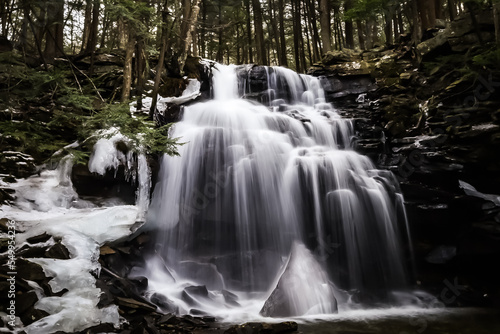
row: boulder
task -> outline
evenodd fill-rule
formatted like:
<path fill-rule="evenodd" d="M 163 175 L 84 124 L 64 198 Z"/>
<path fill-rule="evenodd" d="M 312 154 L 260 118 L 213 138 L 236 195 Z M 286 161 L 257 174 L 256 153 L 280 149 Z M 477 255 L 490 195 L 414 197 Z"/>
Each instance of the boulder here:
<path fill-rule="evenodd" d="M 329 282 L 326 274 L 311 252 L 303 244 L 295 243 L 292 250 L 284 270 L 280 277 L 277 285 L 265 303 L 260 312 L 261 316 L 274 317 L 284 317 L 299 316 L 307 314 L 320 314 L 325 313 L 330 314 L 337 311 L 337 302 L 334 293 L 334 286 Z"/>
<path fill-rule="evenodd" d="M 330 65 L 341 64 L 343 63 L 356 61 L 361 59 L 361 52 L 350 49 L 344 49 L 340 50 L 330 51 L 323 55 L 322 63 L 327 66 Z"/>
<path fill-rule="evenodd" d="M 150 298 L 150 301 L 159 307 L 163 312 L 170 313 L 178 313 L 179 309 L 175 304 L 175 303 L 163 295 L 158 293 L 154 293 Z"/>
<path fill-rule="evenodd" d="M 423 57 L 429 54 L 434 51 L 439 52 L 441 48 L 442 48 L 448 43 L 448 39 L 446 35 L 444 34 L 437 34 L 437 35 L 417 45 L 416 49 L 420 57 Z"/>

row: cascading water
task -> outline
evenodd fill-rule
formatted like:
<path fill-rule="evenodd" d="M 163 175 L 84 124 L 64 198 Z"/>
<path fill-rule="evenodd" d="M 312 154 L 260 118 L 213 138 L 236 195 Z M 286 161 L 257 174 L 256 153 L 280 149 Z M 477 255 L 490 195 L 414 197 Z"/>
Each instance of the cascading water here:
<path fill-rule="evenodd" d="M 174 126 L 172 137 L 181 137 L 186 144 L 179 148 L 180 157 L 164 156 L 148 214 L 148 224 L 158 229 L 155 258 L 150 260 L 147 270 L 151 291 L 165 295 L 183 314 L 195 309 L 212 314 L 223 314 L 244 310 L 271 316 L 291 316 L 336 312 L 338 306 L 340 310 L 371 300 L 395 302 L 390 297 L 392 291 L 404 289 L 409 282 L 401 243 L 407 242 L 405 214 L 396 180 L 390 172 L 377 170 L 367 157 L 358 154 L 350 148 L 353 135 L 352 121 L 341 118 L 325 99 L 319 80 L 284 68 L 267 68 L 266 106 L 239 97 L 250 93 L 250 86 L 245 77 L 248 71 L 237 73 L 237 67 L 216 65 L 213 75 L 213 100 L 185 107 L 182 120 Z"/>

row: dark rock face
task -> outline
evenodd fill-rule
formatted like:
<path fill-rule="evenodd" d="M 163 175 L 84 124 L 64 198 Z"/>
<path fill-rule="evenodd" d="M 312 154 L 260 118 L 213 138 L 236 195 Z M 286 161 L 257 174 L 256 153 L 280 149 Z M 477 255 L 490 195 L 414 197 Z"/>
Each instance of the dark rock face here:
<path fill-rule="evenodd" d="M 24 178 L 33 175 L 36 169 L 35 162 L 34 158 L 28 154 L 20 152 L 10 151 L 4 151 L 0 153 L 0 164 L 2 165 L 3 173 L 6 173 L 17 178 Z"/>
<path fill-rule="evenodd" d="M 334 86 L 340 86 L 335 82 L 359 77 L 347 70 L 352 63 L 366 61 L 370 69 L 372 82 L 378 88 L 369 90 L 365 95 L 351 94 L 326 94 L 343 115 L 354 119 L 356 135 L 355 148 L 370 157 L 378 166 L 392 171 L 399 180 L 404 196 L 415 252 L 418 284 L 439 296 L 455 280 L 462 287 L 457 296 L 442 301 L 448 305 L 500 305 L 500 291 L 493 281 L 500 279 L 492 264 L 500 258 L 500 251 L 495 241 L 498 237 L 498 207 L 487 197 L 469 195 L 458 181 L 463 180 L 476 188 L 479 193 L 496 195 L 500 194 L 499 123 L 500 97 L 500 71 L 497 65 L 491 63 L 490 68 L 473 67 L 476 74 L 469 76 L 456 73 L 464 67 L 466 51 L 483 58 L 488 49 L 478 47 L 477 37 L 468 12 L 453 22 L 450 27 L 442 30 L 429 30 L 424 41 L 415 48 L 403 45 L 393 50 L 371 50 L 356 54 L 333 54 L 311 69 L 311 73 L 326 77 Z M 490 11 L 477 12 L 476 18 L 485 41 L 491 40 L 492 23 Z"/>
<path fill-rule="evenodd" d="M 113 198 L 118 198 L 127 204 L 135 204 L 136 187 L 127 180 L 123 166 L 120 166 L 117 171 L 107 171 L 105 175 L 103 176 L 89 172 L 88 167 L 80 164 L 78 165 L 74 165 L 71 176 L 73 185 L 80 197 L 84 198 L 88 197 Z"/>

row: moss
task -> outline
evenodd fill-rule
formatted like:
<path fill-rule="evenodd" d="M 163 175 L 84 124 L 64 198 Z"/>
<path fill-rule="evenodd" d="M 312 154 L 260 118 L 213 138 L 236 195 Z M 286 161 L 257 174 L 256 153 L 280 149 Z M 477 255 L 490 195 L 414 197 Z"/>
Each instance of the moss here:
<path fill-rule="evenodd" d="M 481 67 L 485 69 L 491 69 L 500 70 L 500 47 L 494 46 L 481 52 L 477 54 L 472 57 L 472 61 L 473 65 Z"/>
<path fill-rule="evenodd" d="M 132 145 L 131 149 L 136 151 L 143 150 L 147 153 L 155 154 L 162 153 L 166 153 L 170 155 L 178 155 L 176 147 L 179 143 L 177 138 L 169 138 L 169 131 L 171 124 L 156 128 L 154 122 L 148 120 L 145 115 L 131 115 L 128 104 L 111 104 L 107 105 L 101 110 L 90 116 L 86 117 L 79 132 L 81 138 L 89 138 L 86 145 L 93 145 L 98 138 L 95 134 L 98 130 L 112 128 L 118 128 L 121 133 L 126 136 L 132 141 Z"/>
<path fill-rule="evenodd" d="M 134 144 L 132 149 L 144 151 L 148 153 L 159 153 L 178 154 L 176 149 L 177 141 L 168 136 L 169 126 L 156 128 L 154 122 L 148 120 L 142 115 L 132 117 L 128 104 L 110 104 L 97 99 L 95 88 L 87 79 L 78 81 L 68 65 L 63 64 L 50 71 L 39 71 L 22 63 L 18 55 L 0 54 L 0 98 L 4 103 L 5 108 L 14 108 L 17 112 L 6 116 L 16 118 L 0 120 L 0 144 L 4 150 L 12 150 L 24 152 L 33 156 L 37 163 L 45 162 L 57 151 L 75 141 L 82 143 L 79 147 L 63 150 L 62 154 L 73 153 L 77 162 L 82 163 L 87 161 L 96 139 L 95 134 L 98 130 L 113 127 L 119 128 L 122 133 L 131 139 Z M 184 81 L 175 83 L 182 92 L 185 86 Z"/>

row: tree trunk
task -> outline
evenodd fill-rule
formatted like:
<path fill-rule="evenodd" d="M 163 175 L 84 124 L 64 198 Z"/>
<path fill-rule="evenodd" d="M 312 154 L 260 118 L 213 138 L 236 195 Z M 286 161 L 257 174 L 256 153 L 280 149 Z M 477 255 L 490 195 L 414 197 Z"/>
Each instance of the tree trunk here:
<path fill-rule="evenodd" d="M 137 102 L 136 106 L 138 111 L 142 111 L 142 95 L 144 90 L 145 72 L 146 63 L 145 50 L 145 40 L 143 36 L 139 35 L 136 41 L 136 53 L 135 57 L 136 61 L 136 82 L 137 98 Z"/>
<path fill-rule="evenodd" d="M 455 19 L 457 15 L 457 10 L 455 0 L 447 0 L 447 4 L 450 20 L 451 21 L 455 20 Z"/>
<path fill-rule="evenodd" d="M 398 43 L 400 34 L 399 29 L 398 23 L 397 21 L 397 17 L 396 12 L 393 16 L 392 20 L 394 35 L 394 39 L 395 43 Z"/>
<path fill-rule="evenodd" d="M 496 1 L 493 5 L 494 24 L 495 28 L 495 35 L 497 46 L 500 47 L 500 2 Z"/>
<path fill-rule="evenodd" d="M 288 62 L 286 44 L 285 30 L 284 23 L 284 5 L 283 0 L 278 0 L 279 14 L 279 26 L 280 42 L 281 46 L 280 51 L 281 51 L 280 60 L 280 65 L 288 67 Z"/>
<path fill-rule="evenodd" d="M 366 39 L 366 40 L 365 44 L 367 49 L 369 49 L 373 48 L 374 44 L 373 35 L 372 36 L 373 27 L 374 23 L 372 19 L 368 19 L 365 25 Z"/>
<path fill-rule="evenodd" d="M 324 53 L 328 52 L 332 50 L 331 31 L 331 27 L 330 20 L 331 22 L 329 0 L 319 0 L 320 23 L 321 29 L 321 38 L 323 46 L 323 51 Z"/>
<path fill-rule="evenodd" d="M 61 56 L 63 53 L 63 34 L 64 12 L 64 0 L 55 0 L 48 2 L 47 10 L 46 41 L 44 53 L 45 59 L 48 63 L 53 63 L 55 57 Z"/>
<path fill-rule="evenodd" d="M 299 0 L 297 0 L 297 5 L 299 21 L 299 27 L 300 31 L 299 35 L 300 39 L 300 55 L 302 64 L 302 68 L 304 72 L 305 72 L 307 68 L 306 63 L 305 49 L 304 40 L 304 35 L 301 22 L 305 22 L 305 17 L 303 17 L 303 13 L 302 2 Z"/>
<path fill-rule="evenodd" d="M 84 53 L 87 49 L 88 42 L 89 40 L 92 21 L 92 6 L 93 0 L 86 0 L 85 14 L 84 17 L 84 25 L 82 37 L 81 53 Z"/>
<path fill-rule="evenodd" d="M 127 46 L 127 38 L 126 25 L 124 21 L 123 17 L 119 17 L 118 20 L 117 24 L 118 34 L 118 48 L 121 50 L 125 50 L 125 49 Z"/>
<path fill-rule="evenodd" d="M 201 57 L 206 57 L 206 43 L 205 39 L 207 32 L 206 34 L 207 15 L 206 0 L 201 0 L 202 21 L 200 38 L 201 50 Z"/>
<path fill-rule="evenodd" d="M 393 39 L 392 20 L 392 15 L 386 12 L 384 15 L 385 21 L 384 29 L 384 33 L 386 37 L 386 45 L 389 46 L 393 45 Z"/>
<path fill-rule="evenodd" d="M 223 63 L 223 42 L 224 36 L 223 38 L 222 19 L 222 5 L 220 1 L 218 3 L 218 45 L 216 61 L 220 63 Z"/>
<path fill-rule="evenodd" d="M 419 2 L 422 0 L 413 0 L 415 1 L 411 1 L 412 23 L 413 30 L 412 33 L 412 40 L 414 44 L 419 44 L 422 38 L 422 27 L 423 25 L 421 21 L 421 17 L 419 14 L 419 6 L 420 8 Z"/>
<path fill-rule="evenodd" d="M 310 31 L 312 30 L 310 26 L 309 18 L 307 14 L 307 12 L 304 18 L 305 19 L 307 24 L 306 25 L 305 31 L 306 39 L 306 43 L 309 61 L 312 65 L 314 62 L 313 58 L 316 59 L 311 48 L 311 44 Z M 307 10 L 307 8 L 304 9 Z M 305 65 L 304 68 L 306 68 Z"/>
<path fill-rule="evenodd" d="M 175 51 L 174 56 L 177 63 L 177 67 L 178 73 L 175 73 L 176 76 L 180 76 L 180 74 L 183 69 L 184 64 L 187 57 L 192 38 L 192 32 L 196 23 L 199 10 L 199 0 L 193 0 L 192 4 L 190 0 L 184 0 L 183 9 L 183 19 L 180 30 L 180 33 L 177 46 Z"/>
<path fill-rule="evenodd" d="M 301 39 L 300 32 L 300 13 L 297 4 L 298 0 L 292 0 L 292 11 L 293 29 L 294 51 L 295 70 L 299 73 L 302 72 L 300 57 L 300 37 Z"/>
<path fill-rule="evenodd" d="M 399 29 L 399 33 L 404 35 L 405 31 L 403 22 L 402 11 L 400 8 L 397 13 L 397 21 Z"/>
<path fill-rule="evenodd" d="M 8 5 L 5 0 L 0 0 L 0 16 L 1 28 L 0 35 L 7 36 L 7 19 Z"/>
<path fill-rule="evenodd" d="M 477 21 L 476 16 L 476 3 L 475 3 L 471 1 L 467 1 L 466 3 L 465 1 L 465 5 L 468 9 L 472 24 L 477 37 L 481 45 L 485 44 L 482 38 L 480 27 Z"/>
<path fill-rule="evenodd" d="M 354 49 L 354 33 L 353 24 L 352 20 L 345 20 L 345 28 L 346 44 L 346 48 L 350 49 Z M 352 8 L 352 0 L 346 0 L 344 4 L 344 13 Z"/>
<path fill-rule="evenodd" d="M 101 34 L 100 43 L 99 43 L 101 48 L 105 46 L 107 34 L 109 29 L 110 24 L 109 15 L 108 17 L 108 12 L 105 8 L 103 22 L 103 26 Z"/>
<path fill-rule="evenodd" d="M 152 96 L 152 101 L 149 116 L 152 120 L 156 111 L 157 102 L 158 98 L 158 94 L 165 57 L 165 53 L 167 48 L 167 42 L 168 28 L 167 19 L 168 15 L 167 2 L 166 0 L 162 13 L 161 46 L 159 58 L 156 70 L 155 78 Z"/>
<path fill-rule="evenodd" d="M 245 7 L 246 11 L 246 26 L 247 30 L 248 48 L 248 57 L 249 63 L 253 63 L 254 62 L 253 57 L 253 53 L 252 46 L 253 42 L 251 41 L 253 40 L 252 35 L 251 16 L 250 7 L 250 0 L 244 0 Z"/>
<path fill-rule="evenodd" d="M 278 60 L 278 64 L 281 65 L 281 46 L 279 38 L 279 34 L 276 15 L 275 4 L 274 0 L 268 0 L 268 4 L 270 12 L 271 33 L 270 38 L 274 37 L 274 39 L 276 47 L 275 49 L 278 56 L 277 55 Z"/>
<path fill-rule="evenodd" d="M 254 20 L 256 43 L 257 59 L 257 63 L 261 65 L 266 65 L 268 64 L 266 55 L 264 35 L 263 31 L 263 27 L 262 12 L 259 0 L 252 0 L 252 6 L 254 14 Z"/>
<path fill-rule="evenodd" d="M 123 72 L 123 80 L 122 89 L 121 102 L 123 103 L 127 102 L 130 98 L 130 92 L 132 80 L 132 64 L 134 49 L 135 39 L 131 35 L 130 30 L 127 35 L 128 41 L 126 45 L 126 49 Z"/>
<path fill-rule="evenodd" d="M 442 19 L 443 17 L 443 12 L 444 0 L 434 0 L 434 6 L 435 14 L 434 12 L 435 19 Z"/>
<path fill-rule="evenodd" d="M 23 51 L 26 52 L 28 48 L 28 32 L 29 22 L 30 8 L 28 4 L 28 0 L 22 0 L 21 4 L 23 9 L 23 16 L 21 29 L 20 36 L 20 44 Z"/>
<path fill-rule="evenodd" d="M 311 26 L 312 36 L 312 45 L 314 57 L 314 61 L 318 61 L 321 60 L 321 56 L 322 50 L 320 42 L 318 26 L 317 25 L 317 20 L 316 9 L 313 1 L 307 0 L 306 12 Z"/>
<path fill-rule="evenodd" d="M 95 53 L 97 44 L 98 36 L 99 15 L 100 9 L 100 0 L 93 0 L 92 17 L 92 23 L 90 27 L 89 39 L 88 40 L 87 50 L 91 55 L 91 64 L 89 72 L 91 76 L 93 73 L 94 67 Z"/>
<path fill-rule="evenodd" d="M 363 24 L 361 20 L 356 20 L 357 31 L 359 44 L 361 50 L 365 50 L 365 42 L 364 33 L 363 33 L 365 29 Z"/>

